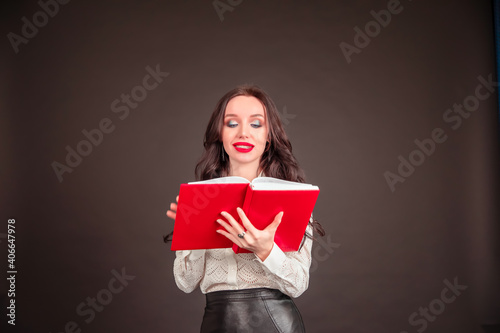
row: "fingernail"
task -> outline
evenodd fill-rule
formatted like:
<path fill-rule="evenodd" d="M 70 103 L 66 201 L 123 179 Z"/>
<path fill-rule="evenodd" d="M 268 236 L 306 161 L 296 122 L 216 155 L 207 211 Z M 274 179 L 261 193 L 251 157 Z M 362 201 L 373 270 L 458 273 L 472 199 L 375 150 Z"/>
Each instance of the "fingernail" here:
<path fill-rule="evenodd" d="M 222 215 L 226 215 L 227 213 L 224 211 L 221 212 Z"/>
<path fill-rule="evenodd" d="M 239 207 L 237 207 L 237 211 L 239 212 L 243 210 Z"/>

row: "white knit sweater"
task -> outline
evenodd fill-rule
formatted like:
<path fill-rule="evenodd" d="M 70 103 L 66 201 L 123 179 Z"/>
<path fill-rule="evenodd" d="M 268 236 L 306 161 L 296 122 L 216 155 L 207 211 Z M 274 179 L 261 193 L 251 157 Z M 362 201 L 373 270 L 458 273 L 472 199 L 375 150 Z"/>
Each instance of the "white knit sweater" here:
<path fill-rule="evenodd" d="M 292 297 L 298 297 L 308 288 L 309 276 L 309 270 L 311 263 L 311 256 L 312 240 L 307 237 L 300 251 L 294 252 L 283 252 L 275 243 L 269 256 L 263 262 L 253 253 L 247 253 L 235 254 L 231 248 L 223 249 L 176 251 L 176 258 L 174 262 L 174 275 L 177 287 L 188 294 L 199 286 L 203 294 L 221 290 L 233 290 L 264 287 L 278 289 Z M 312 228 L 309 224 L 307 231 L 312 235 Z"/>

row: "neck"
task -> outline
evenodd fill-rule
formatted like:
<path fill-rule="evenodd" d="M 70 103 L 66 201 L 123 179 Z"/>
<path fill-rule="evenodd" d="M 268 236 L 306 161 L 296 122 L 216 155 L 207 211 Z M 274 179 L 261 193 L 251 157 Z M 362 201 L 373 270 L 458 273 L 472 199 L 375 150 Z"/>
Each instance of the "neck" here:
<path fill-rule="evenodd" d="M 261 171 L 259 168 L 258 164 L 256 165 L 235 165 L 231 164 L 230 169 L 229 176 L 239 176 L 244 178 L 251 182 L 252 180 L 258 176 Z"/>

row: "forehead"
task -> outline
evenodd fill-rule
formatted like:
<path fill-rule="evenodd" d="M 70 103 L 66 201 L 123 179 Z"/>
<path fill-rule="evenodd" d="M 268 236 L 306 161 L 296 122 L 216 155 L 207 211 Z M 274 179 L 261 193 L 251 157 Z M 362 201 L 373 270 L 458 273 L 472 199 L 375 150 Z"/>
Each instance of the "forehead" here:
<path fill-rule="evenodd" d="M 232 115 L 243 117 L 245 117 L 259 114 L 265 117 L 265 110 L 263 105 L 260 100 L 252 96 L 236 96 L 229 101 L 226 107 L 225 116 Z"/>

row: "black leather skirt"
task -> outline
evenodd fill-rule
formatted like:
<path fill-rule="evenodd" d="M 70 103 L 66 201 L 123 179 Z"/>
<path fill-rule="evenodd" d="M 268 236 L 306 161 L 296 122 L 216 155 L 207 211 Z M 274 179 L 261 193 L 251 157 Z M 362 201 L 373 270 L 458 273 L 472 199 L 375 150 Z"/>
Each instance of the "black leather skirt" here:
<path fill-rule="evenodd" d="M 292 299 L 278 290 L 265 288 L 250 289 L 223 291 L 212 292 L 206 294 L 206 306 L 200 333 L 224 333 L 228 332 L 249 333 L 271 333 L 275 332 L 284 333 L 302 333 L 306 331 L 300 314 Z"/>

